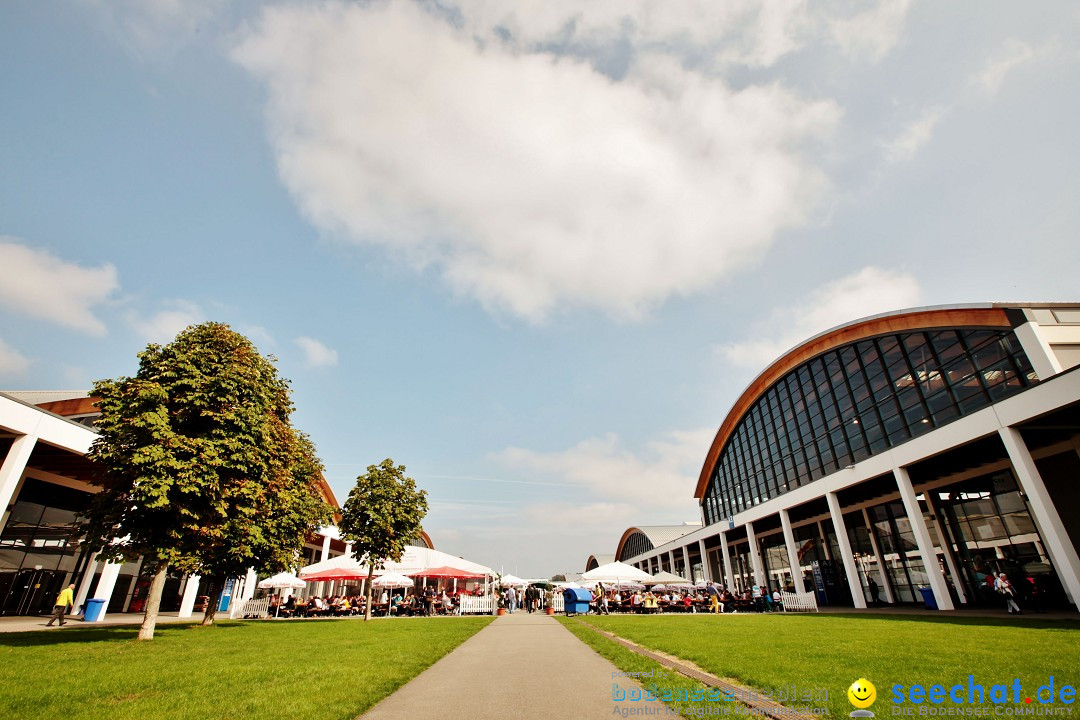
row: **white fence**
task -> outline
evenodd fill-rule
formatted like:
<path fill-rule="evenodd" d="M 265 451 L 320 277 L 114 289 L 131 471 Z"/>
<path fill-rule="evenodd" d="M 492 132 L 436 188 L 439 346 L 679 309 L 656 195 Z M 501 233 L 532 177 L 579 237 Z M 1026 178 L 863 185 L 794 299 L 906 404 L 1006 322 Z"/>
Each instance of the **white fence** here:
<path fill-rule="evenodd" d="M 259 618 L 266 617 L 269 613 L 269 597 L 261 599 L 252 599 L 245 602 L 233 602 L 230 609 L 230 618 L 259 617 Z"/>
<path fill-rule="evenodd" d="M 818 607 L 816 599 L 816 595 L 812 592 L 796 593 L 781 591 L 781 596 L 783 604 L 783 610 L 786 612 L 818 612 Z"/>
<path fill-rule="evenodd" d="M 459 598 L 460 603 L 459 614 L 493 614 L 494 610 L 494 598 L 491 596 L 476 597 L 478 596 L 461 595 Z"/>
<path fill-rule="evenodd" d="M 558 591 L 553 594 L 551 605 L 556 613 L 561 613 L 565 611 L 564 597 L 561 591 Z"/>

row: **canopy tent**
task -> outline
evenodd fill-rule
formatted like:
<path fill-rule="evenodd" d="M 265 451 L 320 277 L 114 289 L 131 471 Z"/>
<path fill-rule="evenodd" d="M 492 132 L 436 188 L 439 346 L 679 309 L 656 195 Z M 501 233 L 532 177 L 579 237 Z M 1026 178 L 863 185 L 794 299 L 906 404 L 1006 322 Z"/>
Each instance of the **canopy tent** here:
<path fill-rule="evenodd" d="M 443 567 L 431 568 L 408 574 L 414 577 L 435 578 L 460 579 L 482 579 L 486 575 L 482 573 L 477 573 L 448 566 L 441 566 Z"/>
<path fill-rule="evenodd" d="M 302 580 L 291 573 L 283 572 L 261 581 L 257 584 L 260 589 L 299 589 L 306 587 L 306 581 Z"/>
<path fill-rule="evenodd" d="M 427 548 L 408 546 L 399 562 L 387 561 L 382 569 L 376 567 L 375 574 L 384 574 L 390 572 L 394 572 L 405 575 L 411 575 L 434 568 L 449 567 L 459 570 L 475 573 L 475 577 L 479 578 L 494 574 L 491 568 L 439 551 Z"/>
<path fill-rule="evenodd" d="M 634 582 L 642 584 L 656 582 L 651 575 L 633 566 L 620 562 L 612 562 L 598 567 L 583 574 L 582 580 L 592 583 L 599 582 L 616 584 L 625 581 Z"/>
<path fill-rule="evenodd" d="M 511 574 L 508 574 L 501 577 L 500 582 L 502 586 L 508 586 L 521 587 L 530 584 L 530 581 L 518 577 Z"/>
<path fill-rule="evenodd" d="M 316 581 L 354 579 L 366 578 L 369 572 L 367 567 L 362 565 L 353 557 L 346 555 L 342 555 L 301 568 L 299 572 L 300 579 L 307 582 Z"/>
<path fill-rule="evenodd" d="M 651 581 L 645 584 L 661 584 L 669 587 L 676 586 L 692 586 L 694 583 L 680 576 L 665 571 L 661 571 L 654 574 Z"/>

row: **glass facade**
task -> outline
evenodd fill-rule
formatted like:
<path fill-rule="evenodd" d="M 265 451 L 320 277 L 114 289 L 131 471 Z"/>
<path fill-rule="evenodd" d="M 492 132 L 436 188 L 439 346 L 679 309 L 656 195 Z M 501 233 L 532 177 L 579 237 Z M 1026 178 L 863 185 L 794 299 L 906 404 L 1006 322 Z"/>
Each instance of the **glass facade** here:
<path fill-rule="evenodd" d="M 722 449 L 702 501 L 706 524 L 712 524 L 972 413 L 1036 383 L 1038 379 L 1012 330 L 996 329 L 942 329 L 882 335 L 835 348 L 808 361 L 786 374 L 764 392 L 742 417 Z"/>
<path fill-rule="evenodd" d="M 624 544 L 621 554 L 617 559 L 621 561 L 625 559 L 635 557 L 653 549 L 654 545 L 644 533 L 637 532 L 631 535 Z"/>
<path fill-rule="evenodd" d="M 78 560 L 80 532 L 77 523 L 78 513 L 87 509 L 90 496 L 86 493 L 28 478 L 24 482 L 0 539 L 0 615 L 25 615 L 51 611 L 53 601 L 65 582 L 70 582 Z"/>

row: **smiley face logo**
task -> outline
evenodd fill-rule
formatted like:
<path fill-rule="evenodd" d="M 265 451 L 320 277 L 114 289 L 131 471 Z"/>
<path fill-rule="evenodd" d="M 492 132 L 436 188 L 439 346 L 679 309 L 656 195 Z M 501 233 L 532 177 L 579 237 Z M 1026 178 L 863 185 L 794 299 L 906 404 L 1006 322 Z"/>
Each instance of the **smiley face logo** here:
<path fill-rule="evenodd" d="M 853 683 L 849 688 L 847 693 L 850 703 L 857 708 L 864 709 L 873 704 L 876 699 L 876 689 L 873 684 L 864 678 L 860 678 Z"/>

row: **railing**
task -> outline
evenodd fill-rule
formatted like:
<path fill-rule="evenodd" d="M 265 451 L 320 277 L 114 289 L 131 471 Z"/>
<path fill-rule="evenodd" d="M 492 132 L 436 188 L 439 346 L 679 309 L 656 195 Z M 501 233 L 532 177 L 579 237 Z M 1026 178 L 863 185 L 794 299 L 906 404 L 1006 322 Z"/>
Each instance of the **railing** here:
<path fill-rule="evenodd" d="M 493 614 L 494 610 L 494 600 L 492 596 L 475 596 L 463 595 L 459 597 L 459 613 L 463 615 L 468 614 Z"/>
<path fill-rule="evenodd" d="M 818 607 L 815 594 L 811 592 L 797 593 L 792 593 L 781 590 L 781 594 L 784 612 L 818 612 Z"/>
<path fill-rule="evenodd" d="M 565 611 L 564 598 L 562 592 L 554 592 L 552 599 L 551 606 L 556 613 L 561 613 Z"/>
<path fill-rule="evenodd" d="M 269 613 L 269 598 L 251 599 L 245 602 L 234 602 L 231 607 L 230 612 L 230 618 L 260 617 L 266 617 Z"/>

